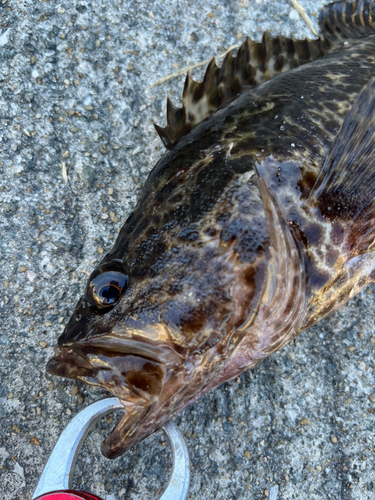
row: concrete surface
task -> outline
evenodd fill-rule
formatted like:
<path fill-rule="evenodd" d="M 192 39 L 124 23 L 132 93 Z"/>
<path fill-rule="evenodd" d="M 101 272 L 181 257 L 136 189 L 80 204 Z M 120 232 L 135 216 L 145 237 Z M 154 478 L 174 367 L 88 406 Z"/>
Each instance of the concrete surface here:
<path fill-rule="evenodd" d="M 153 128 L 152 120 L 164 124 L 166 94 L 179 104 L 183 81 L 181 76 L 147 92 L 147 86 L 172 72 L 219 54 L 248 35 L 258 39 L 265 29 L 301 36 L 312 35 L 287 0 L 108 1 L 1 0 L 0 5 L 0 167 L 1 231 L 0 356 L 0 499 L 29 500 L 49 454 L 62 429 L 81 408 L 107 395 L 101 390 L 45 375 L 45 364 L 82 290 L 88 273 L 108 248 L 136 201 L 138 189 L 164 149 Z M 186 436 L 191 458 L 192 474 L 190 497 L 203 500 L 258 499 L 286 500 L 365 499 L 375 498 L 373 427 L 375 423 L 374 358 L 374 288 L 367 289 L 334 316 L 297 338 L 294 342 L 249 373 L 211 393 L 186 410 L 175 422 Z M 113 463 L 100 456 L 99 444 L 117 417 L 110 417 L 95 428 L 88 439 L 78 462 L 74 487 L 85 488 L 105 498 L 113 494 L 117 500 L 154 499 L 166 484 L 171 458 L 163 433 L 159 432 Z M 323 1 L 301 0 L 313 22 Z"/>

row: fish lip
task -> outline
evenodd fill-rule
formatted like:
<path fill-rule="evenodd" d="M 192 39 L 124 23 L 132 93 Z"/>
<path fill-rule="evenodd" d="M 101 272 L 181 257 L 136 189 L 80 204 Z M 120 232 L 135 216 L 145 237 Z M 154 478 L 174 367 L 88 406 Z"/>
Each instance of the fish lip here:
<path fill-rule="evenodd" d="M 129 404 L 142 407 L 149 406 L 156 402 L 162 392 L 167 377 L 168 367 L 164 356 L 159 357 L 157 349 L 152 350 L 139 341 L 140 345 L 136 349 L 133 342 L 124 342 L 113 345 L 90 339 L 77 345 L 57 346 L 53 357 L 47 363 L 46 369 L 49 374 L 82 381 L 90 385 L 101 387 Z"/>
<path fill-rule="evenodd" d="M 71 379 L 78 379 L 79 373 L 93 368 L 86 357 L 70 346 L 62 346 L 64 347 L 57 346 L 53 357 L 48 360 L 46 367 L 46 371 L 51 375 L 60 376 Z"/>
<path fill-rule="evenodd" d="M 124 354 L 137 355 L 148 359 L 154 362 L 162 363 L 169 366 L 176 366 L 185 360 L 185 353 L 179 353 L 176 348 L 172 343 L 161 343 L 157 340 L 154 341 L 133 335 L 130 336 L 113 330 L 109 330 L 104 334 L 81 341 L 77 343 L 67 343 L 57 347 L 61 348 L 65 348 L 73 350 L 80 356 L 87 360 L 86 353 L 94 352 L 97 350 L 104 354 L 115 354 L 119 355 Z"/>
<path fill-rule="evenodd" d="M 106 356 L 124 356 L 128 355 L 141 357 L 153 363 L 164 365 L 166 369 L 177 366 L 183 362 L 184 358 L 171 344 L 161 344 L 156 341 L 147 340 L 144 338 L 135 338 L 131 336 L 126 332 L 119 331 L 109 330 L 101 335 L 76 342 L 72 341 L 63 342 L 59 342 L 55 349 L 54 356 L 47 363 L 46 369 L 49 374 L 83 381 L 92 385 L 97 385 L 109 390 L 105 385 L 98 383 L 94 383 L 93 378 L 87 379 L 90 374 L 93 375 L 94 367 L 90 360 L 90 354 L 100 354 Z M 113 394 L 121 397 L 117 392 Z"/>

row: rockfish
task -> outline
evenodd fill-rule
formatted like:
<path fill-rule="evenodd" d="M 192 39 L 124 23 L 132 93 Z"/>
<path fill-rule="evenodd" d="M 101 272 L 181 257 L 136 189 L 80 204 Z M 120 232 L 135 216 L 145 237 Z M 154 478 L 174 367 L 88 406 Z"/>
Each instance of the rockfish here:
<path fill-rule="evenodd" d="M 168 100 L 166 128 L 155 127 L 168 150 L 151 172 L 133 212 L 126 221 L 113 247 L 89 277 L 86 290 L 59 340 L 54 357 L 47 365 L 48 372 L 105 388 L 121 399 L 126 411 L 111 434 L 102 445 L 102 453 L 112 459 L 155 431 L 203 394 L 252 367 L 341 306 L 375 278 L 375 0 L 350 0 L 326 5 L 320 15 L 321 36 L 314 40 L 297 40 L 265 33 L 260 44 L 247 38 L 235 57 L 229 53 L 220 69 L 212 60 L 201 84 L 186 76 L 182 109 L 175 109 Z"/>

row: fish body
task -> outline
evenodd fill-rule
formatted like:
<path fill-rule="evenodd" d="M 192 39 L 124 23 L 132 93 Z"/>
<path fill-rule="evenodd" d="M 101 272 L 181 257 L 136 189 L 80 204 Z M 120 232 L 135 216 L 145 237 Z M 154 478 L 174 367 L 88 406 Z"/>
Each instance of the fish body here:
<path fill-rule="evenodd" d="M 168 127 L 158 131 L 169 150 L 150 173 L 136 207 L 122 229 L 113 248 L 91 275 L 85 292 L 58 343 L 54 358 L 48 363 L 48 372 L 104 387 L 120 398 L 127 410 L 101 448 L 104 454 L 112 459 L 160 427 L 204 393 L 252 367 L 343 304 L 375 278 L 375 207 L 375 2 L 346 2 L 328 5 L 321 15 L 322 36 L 318 41 L 292 42 L 278 37 L 278 44 L 266 35 L 262 46 L 270 51 L 262 66 L 257 66 L 259 45 L 247 41 L 234 59 L 231 55 L 220 69 L 211 63 L 201 86 L 187 77 L 182 111 L 168 106 Z M 255 63 L 242 72 L 244 54 Z"/>

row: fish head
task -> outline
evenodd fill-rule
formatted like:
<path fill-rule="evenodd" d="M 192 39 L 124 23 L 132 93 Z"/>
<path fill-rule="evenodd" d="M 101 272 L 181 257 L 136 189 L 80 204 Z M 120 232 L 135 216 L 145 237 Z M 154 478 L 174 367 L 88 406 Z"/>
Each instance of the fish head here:
<path fill-rule="evenodd" d="M 79 301 L 72 316 L 59 340 L 54 360 L 50 361 L 47 369 L 52 373 L 66 377 L 81 380 L 93 385 L 100 386 L 112 392 L 122 399 L 126 398 L 129 403 L 136 403 L 140 405 L 147 405 L 153 402 L 160 393 L 165 375 L 165 365 L 144 349 L 134 347 L 127 342 L 132 335 L 126 335 L 124 330 L 118 322 L 119 311 L 112 311 L 121 300 L 129 285 L 129 269 L 120 259 L 111 259 L 100 264 L 92 273 L 87 283 L 85 294 Z"/>
<path fill-rule="evenodd" d="M 253 173 L 240 174 L 224 168 L 221 154 L 215 166 L 211 158 L 202 160 L 199 168 L 193 164 L 200 175 L 184 175 L 190 170 L 174 167 L 169 177 L 160 182 L 153 191 L 147 187 L 135 210 L 126 222 L 112 250 L 90 275 L 84 293 L 58 342 L 54 358 L 49 361 L 47 371 L 52 374 L 79 380 L 108 390 L 120 399 L 127 411 L 101 449 L 106 456 L 115 457 L 168 422 L 173 416 L 212 387 L 245 331 L 240 325 L 248 324 L 257 307 L 265 273 L 268 238 L 259 191 Z M 221 168 L 226 176 L 216 190 L 207 191 L 207 168 Z M 202 198 L 198 198 L 196 192 L 204 190 Z"/>

